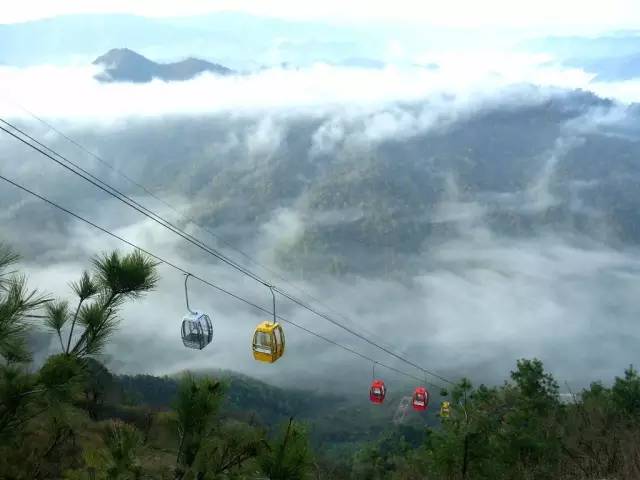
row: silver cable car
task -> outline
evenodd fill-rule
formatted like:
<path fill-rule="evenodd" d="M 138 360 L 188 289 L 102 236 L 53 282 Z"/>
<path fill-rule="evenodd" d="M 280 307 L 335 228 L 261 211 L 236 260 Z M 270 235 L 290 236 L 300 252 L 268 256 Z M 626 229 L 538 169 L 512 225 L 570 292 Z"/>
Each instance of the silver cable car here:
<path fill-rule="evenodd" d="M 187 286 L 187 282 L 190 274 L 186 274 L 185 279 L 185 296 L 188 313 L 183 317 L 181 331 L 182 340 L 185 347 L 189 348 L 202 350 L 212 341 L 213 335 L 213 328 L 211 320 L 207 314 L 197 311 L 190 310 Z"/>

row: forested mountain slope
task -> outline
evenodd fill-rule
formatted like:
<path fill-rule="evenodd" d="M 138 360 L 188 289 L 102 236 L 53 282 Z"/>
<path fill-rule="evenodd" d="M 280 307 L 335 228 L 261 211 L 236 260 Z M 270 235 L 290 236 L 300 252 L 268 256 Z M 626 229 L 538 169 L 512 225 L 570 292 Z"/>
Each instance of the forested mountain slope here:
<path fill-rule="evenodd" d="M 639 113 L 635 106 L 624 107 L 582 91 L 543 90 L 533 87 L 514 87 L 512 91 L 475 106 L 429 102 L 401 105 L 388 112 L 347 116 L 340 114 L 297 115 L 284 112 L 261 118 L 243 115 L 132 121 L 103 135 L 81 130 L 76 133 L 117 165 L 124 165 L 132 178 L 143 178 L 150 188 L 188 199 L 188 213 L 235 245 L 271 251 L 281 268 L 305 275 L 304 271 L 372 274 L 388 271 L 411 271 L 412 257 L 456 237 L 469 229 L 485 228 L 497 235 L 520 239 L 547 234 L 578 236 L 613 245 L 637 245 L 640 240 L 640 215 L 634 207 L 639 202 L 637 158 L 640 154 Z M 394 129 L 407 125 L 401 134 Z M 273 230 L 275 238 L 263 236 Z"/>

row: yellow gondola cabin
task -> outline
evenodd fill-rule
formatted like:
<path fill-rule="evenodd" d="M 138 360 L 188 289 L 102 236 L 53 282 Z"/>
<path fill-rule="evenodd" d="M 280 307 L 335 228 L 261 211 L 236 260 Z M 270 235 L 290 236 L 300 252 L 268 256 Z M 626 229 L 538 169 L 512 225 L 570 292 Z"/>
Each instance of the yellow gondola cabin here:
<path fill-rule="evenodd" d="M 283 330 L 279 323 L 273 323 L 266 321 L 257 326 L 253 338 L 253 355 L 255 360 L 270 363 L 274 363 L 283 355 L 285 346 L 285 339 Z"/>
<path fill-rule="evenodd" d="M 252 345 L 254 359 L 260 361 L 268 363 L 273 363 L 279 359 L 284 353 L 285 341 L 284 333 L 282 328 L 277 321 L 276 306 L 276 300 L 273 286 L 267 285 L 271 292 L 273 303 L 273 322 L 264 321 L 257 326 L 254 335 Z"/>

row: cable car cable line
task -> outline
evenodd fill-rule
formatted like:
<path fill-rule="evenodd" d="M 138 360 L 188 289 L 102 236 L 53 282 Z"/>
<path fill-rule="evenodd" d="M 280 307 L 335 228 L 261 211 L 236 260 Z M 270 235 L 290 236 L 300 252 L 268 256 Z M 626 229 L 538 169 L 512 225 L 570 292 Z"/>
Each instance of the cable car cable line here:
<path fill-rule="evenodd" d="M 268 286 L 267 282 L 225 256 L 219 253 L 196 238 L 180 229 L 159 215 L 143 206 L 138 202 L 93 175 L 65 157 L 0 117 L 0 122 L 8 125 L 37 144 L 36 146 L 0 125 L 1 130 L 50 159 L 62 167 L 90 183 L 111 196 L 119 200 L 150 219 L 180 236 L 184 239 L 248 276 L 263 285 Z M 46 149 L 80 171 L 80 173 L 68 165 L 57 159 L 42 149 Z"/>
<path fill-rule="evenodd" d="M 268 282 L 196 238 L 180 229 L 159 215 L 145 207 L 76 164 L 4 119 L 0 118 L 1 122 L 9 126 L 37 144 L 33 144 L 1 126 L 1 130 L 40 153 L 64 168 L 82 178 L 106 193 L 117 199 L 201 249 L 267 287 L 272 287 Z M 350 328 L 345 326 L 323 313 L 279 288 L 275 288 L 276 291 L 298 305 L 362 340 L 409 365 L 423 372 L 431 375 L 450 384 L 455 383 L 424 368 L 369 339 Z M 46 149 L 80 171 L 80 173 L 68 165 L 55 158 L 41 148 Z"/>
<path fill-rule="evenodd" d="M 349 328 L 349 327 L 342 325 L 323 313 L 316 310 L 312 307 L 308 305 L 304 305 L 303 302 L 276 288 L 276 289 L 281 295 L 295 303 L 309 310 L 318 316 L 324 319 L 375 347 L 396 358 L 410 365 L 424 373 L 429 374 L 443 381 L 452 385 L 455 383 L 437 374 L 426 369 L 382 346 L 377 343 L 370 340 Z"/>
<path fill-rule="evenodd" d="M 181 236 L 186 235 L 202 245 L 197 245 L 201 248 L 205 247 L 215 252 L 206 251 L 214 256 L 266 286 L 270 287 L 269 283 L 241 265 L 217 251 L 192 235 L 177 227 L 167 220 L 139 203 L 122 192 L 108 184 L 70 160 L 11 123 L 0 117 L 1 122 L 17 131 L 35 143 L 63 160 L 116 194 L 123 203 L 132 203 L 149 214 L 158 218 L 170 226 L 163 225 Z M 380 341 L 372 342 L 351 328 L 346 327 L 330 318 L 326 314 L 322 314 L 305 302 L 292 296 L 281 289 L 275 289 L 279 293 L 300 306 L 350 333 L 406 363 L 405 359 L 392 352 L 388 346 L 382 347 Z M 107 162 L 78 143 L 21 105 L 17 106 L 73 144 L 120 174 L 120 172 Z M 318 299 L 301 289 L 294 286 L 280 275 L 255 261 L 251 257 L 227 242 L 224 242 L 235 250 L 276 276 L 295 289 L 299 290 L 305 295 L 339 316 L 344 320 L 353 324 L 347 317 L 332 309 Z M 410 364 L 415 368 L 429 374 L 446 382 L 452 383 L 442 377 L 415 364 Z M 85 179 L 104 191 L 107 191 L 74 171 L 69 167 L 61 164 L 57 160 L 51 159 L 60 165 Z M 148 189 L 134 181 L 122 173 L 123 177 L 141 188 L 146 192 L 150 193 Z M 29 143 L 0 126 L 0 128 L 25 144 Z M 175 208 L 151 194 L 155 198 L 179 214 Z M 201 227 L 217 239 L 221 239 L 207 228 Z M 199 226 L 194 219 L 186 219 Z M 36 150 L 50 158 L 46 153 Z M 374 336 L 371 332 L 367 332 L 369 336 Z M 138 208 L 132 207 L 142 214 Z M 113 196 L 113 193 L 106 192 Z M 153 219 L 159 223 L 157 219 Z"/>
<path fill-rule="evenodd" d="M 29 194 L 55 208 L 69 215 L 82 222 L 87 224 L 127 245 L 140 251 L 160 262 L 174 269 L 199 281 L 208 286 L 264 313 L 272 314 L 271 311 L 196 274 L 190 272 L 184 268 L 166 259 L 147 250 L 74 212 L 43 196 L 21 184 L 0 174 L 0 179 L 13 186 Z M 297 328 L 313 336 L 354 355 L 368 362 L 373 362 L 389 370 L 398 374 L 414 380 L 421 381 L 420 378 L 390 365 L 380 362 L 367 355 L 340 343 L 277 314 L 276 318 Z M 435 387 L 442 388 L 439 384 L 429 383 Z"/>
<path fill-rule="evenodd" d="M 417 364 L 371 340 L 314 308 L 307 303 L 274 286 L 256 274 L 206 244 L 197 238 L 177 227 L 161 216 L 150 210 L 92 174 L 14 125 L 0 117 L 0 122 L 15 130 L 36 144 L 36 145 L 0 125 L 0 129 L 59 165 L 90 183 L 96 187 L 164 227 L 223 262 L 268 288 L 272 288 L 281 295 L 303 308 L 328 321 L 334 325 L 407 364 L 421 371 L 450 384 L 455 383 L 442 376 L 422 367 Z M 55 158 L 52 154 L 64 160 L 64 162 Z M 48 150 L 51 154 L 42 149 Z"/>
<path fill-rule="evenodd" d="M 87 148 L 60 130 L 50 123 L 14 100 L 10 101 L 36 120 L 41 123 L 76 147 L 84 152 L 143 191 L 148 195 L 164 205 L 175 213 L 208 233 L 217 240 L 223 243 L 230 248 L 243 256 L 248 260 L 261 268 L 278 277 L 283 281 L 288 283 L 283 277 L 273 270 L 259 262 L 243 251 L 239 249 L 208 228 L 199 224 L 195 219 L 179 211 L 178 209 L 155 194 L 148 188 L 139 182 L 132 178 L 109 162 Z M 26 134 L 4 119 L 0 118 L 0 122 L 8 125 L 26 135 Z"/>
<path fill-rule="evenodd" d="M 175 207 L 156 195 L 148 188 L 125 173 L 106 160 L 78 142 L 21 104 L 12 99 L 7 99 L 5 96 L 5 99 L 60 136 L 79 149 L 84 152 L 128 181 L 184 219 L 193 224 L 244 257 L 252 263 L 273 275 L 283 282 L 345 321 L 353 324 L 353 322 L 343 315 L 304 289 L 287 280 L 283 275 L 263 264 L 229 242 L 225 240 L 210 229 L 198 223 L 194 218 L 182 213 Z M 370 336 L 376 336 L 375 333 L 369 331 L 363 328 L 362 330 Z M 13 129 L 17 128 L 0 118 L 3 123 L 11 125 Z M 381 339 L 376 339 L 381 343 Z"/>
<path fill-rule="evenodd" d="M 13 99 L 9 99 L 5 97 L 5 99 L 16 106 L 30 116 L 69 142 L 73 145 L 116 173 L 171 210 L 176 214 L 201 229 L 208 233 L 213 237 L 244 257 L 252 263 L 273 275 L 283 282 L 335 315 L 339 317 L 344 321 L 353 324 L 351 320 L 304 289 L 287 280 L 285 277 L 273 269 L 269 268 L 229 242 L 225 240 L 210 229 L 200 224 L 193 218 L 178 211 L 178 209 L 156 195 L 148 188 L 143 185 L 120 170 L 112 164 L 63 132 L 47 121 Z M 375 333 L 367 330 L 366 328 L 360 327 L 369 337 L 378 337 Z M 382 339 L 376 338 L 379 343 L 384 343 Z M 9 123 L 0 118 L 0 122 Z M 387 343 L 386 348 L 392 349 Z M 12 124 L 12 128 L 16 128 Z"/>

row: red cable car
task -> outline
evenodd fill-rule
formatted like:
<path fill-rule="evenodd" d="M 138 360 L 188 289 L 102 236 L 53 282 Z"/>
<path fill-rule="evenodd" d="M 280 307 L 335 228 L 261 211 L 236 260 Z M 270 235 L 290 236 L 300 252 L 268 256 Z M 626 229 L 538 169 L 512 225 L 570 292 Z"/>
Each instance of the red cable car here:
<path fill-rule="evenodd" d="M 429 393 L 425 387 L 417 387 L 414 392 L 412 402 L 412 406 L 414 410 L 419 411 L 424 411 L 427 409 L 429 398 Z"/>
<path fill-rule="evenodd" d="M 370 402 L 377 404 L 383 404 L 386 394 L 386 387 L 383 380 L 374 380 L 371 385 L 370 390 Z"/>

